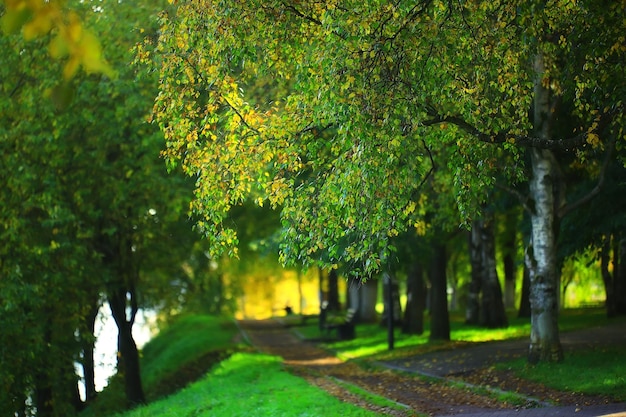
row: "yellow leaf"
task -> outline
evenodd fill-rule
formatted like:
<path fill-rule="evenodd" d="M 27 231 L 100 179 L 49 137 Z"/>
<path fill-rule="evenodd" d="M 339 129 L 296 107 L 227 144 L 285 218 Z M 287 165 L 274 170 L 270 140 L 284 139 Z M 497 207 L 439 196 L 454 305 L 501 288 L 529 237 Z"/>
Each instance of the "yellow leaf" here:
<path fill-rule="evenodd" d="M 588 133 L 586 140 L 587 142 L 588 143 L 594 147 L 598 146 L 600 143 L 600 141 L 599 136 L 595 133 Z"/>
<path fill-rule="evenodd" d="M 49 32 L 52 27 L 52 21 L 48 19 L 46 15 L 39 15 L 34 19 L 28 23 L 23 26 L 23 35 L 25 40 L 32 40 Z"/>
<path fill-rule="evenodd" d="M 70 57 L 63 70 L 63 77 L 67 80 L 71 79 L 76 73 L 80 65 L 80 57 L 76 56 L 71 56 L 73 57 Z"/>
<path fill-rule="evenodd" d="M 408 215 L 414 212 L 416 207 L 416 203 L 412 201 L 411 201 L 404 210 L 404 214 L 407 215 Z"/>
<path fill-rule="evenodd" d="M 62 36 L 58 35 L 52 39 L 49 45 L 49 53 L 52 58 L 57 59 L 67 56 L 69 52 L 68 46 L 65 40 Z"/>
<path fill-rule="evenodd" d="M 6 10 L 5 14 L 0 18 L 0 23 L 2 27 L 3 32 L 7 35 L 15 33 L 23 27 L 27 21 L 31 18 L 32 14 L 30 10 L 26 8 L 19 8 L 15 9 L 10 9 Z"/>

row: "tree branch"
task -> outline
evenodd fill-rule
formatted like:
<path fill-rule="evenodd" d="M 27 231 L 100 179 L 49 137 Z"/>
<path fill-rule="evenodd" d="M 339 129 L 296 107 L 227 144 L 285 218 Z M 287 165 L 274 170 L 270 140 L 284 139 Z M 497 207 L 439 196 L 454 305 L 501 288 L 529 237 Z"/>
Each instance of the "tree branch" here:
<path fill-rule="evenodd" d="M 285 9 L 285 10 L 289 11 L 297 16 L 316 24 L 321 26 L 323 23 L 319 20 L 311 16 L 306 15 L 292 5 L 289 5 L 284 2 L 283 1 L 283 5 Z"/>
<path fill-rule="evenodd" d="M 519 202 L 525 211 L 529 213 L 533 213 L 534 209 L 529 203 L 531 200 L 529 196 L 522 193 L 514 189 L 498 183 L 496 182 L 495 187 L 500 189 L 510 194 L 516 198 Z"/>
<path fill-rule="evenodd" d="M 493 144 L 498 144 L 509 142 L 523 147 L 567 151 L 578 148 L 587 143 L 588 132 L 583 132 L 573 137 L 557 139 L 546 139 L 532 136 L 511 134 L 506 131 L 495 133 L 488 133 L 482 131 L 459 116 L 444 116 L 438 113 L 432 106 L 428 106 L 426 111 L 431 119 L 420 122 L 422 126 L 431 126 L 444 123 L 449 123 L 458 127 L 483 142 Z M 604 113 L 601 118 L 602 122 L 601 127 L 599 123 L 598 131 L 602 126 L 606 126 L 612 119 L 619 109 L 614 109 L 610 112 Z"/>
<path fill-rule="evenodd" d="M 570 204 L 564 206 L 557 211 L 557 217 L 561 219 L 571 212 L 586 204 L 599 194 L 605 182 L 606 174 L 615 146 L 616 139 L 614 139 L 609 142 L 604 158 L 597 183 L 589 192 L 578 200 Z"/>

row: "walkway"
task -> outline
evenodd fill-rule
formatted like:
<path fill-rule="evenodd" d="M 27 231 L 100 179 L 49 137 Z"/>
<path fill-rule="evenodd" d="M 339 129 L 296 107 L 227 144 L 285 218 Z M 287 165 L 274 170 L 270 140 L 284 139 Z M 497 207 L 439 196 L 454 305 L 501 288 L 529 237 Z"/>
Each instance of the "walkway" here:
<path fill-rule="evenodd" d="M 583 417 L 626 417 L 626 404 L 606 404 L 586 406 L 574 405 L 525 409 L 502 409 L 502 403 L 488 397 L 479 395 L 462 386 L 452 386 L 416 376 L 427 375 L 444 380 L 486 367 L 498 360 L 524 355 L 528 343 L 523 340 L 485 343 L 449 352 L 436 352 L 402 360 L 379 363 L 380 368 L 365 370 L 350 362 L 343 362 L 327 351 L 312 343 L 300 339 L 278 320 L 260 321 L 240 321 L 240 327 L 251 343 L 261 351 L 283 357 L 287 366 L 295 373 L 305 378 L 315 385 L 344 400 L 383 414 L 397 416 L 413 416 L 417 412 L 440 417 L 456 416 L 471 417 L 562 417 L 566 416 Z M 562 342 L 566 350 L 585 344 L 597 343 L 626 345 L 626 326 L 592 329 L 588 331 L 562 334 Z M 375 406 L 346 390 L 346 384 L 351 384 L 394 401 L 399 406 L 394 408 Z M 391 370 L 405 371 L 400 373 Z"/>

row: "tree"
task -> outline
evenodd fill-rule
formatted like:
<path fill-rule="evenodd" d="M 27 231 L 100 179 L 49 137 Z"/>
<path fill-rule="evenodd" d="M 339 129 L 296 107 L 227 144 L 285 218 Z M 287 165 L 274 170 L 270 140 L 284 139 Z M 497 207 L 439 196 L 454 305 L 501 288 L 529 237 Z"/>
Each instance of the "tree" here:
<path fill-rule="evenodd" d="M 147 123 L 156 84 L 153 76 L 132 66 L 132 48 L 141 32 L 134 25 L 147 23 L 150 11 L 158 4 L 129 4 L 115 2 L 99 2 L 100 12 L 87 15 L 90 24 L 119 35 L 116 42 L 107 43 L 107 51 L 121 70 L 116 79 L 98 75 L 77 74 L 63 86 L 71 100 L 59 101 L 64 95 L 52 96 L 53 100 L 42 100 L 41 91 L 58 86 L 57 72 L 63 64 L 48 60 L 45 37 L 26 44 L 21 36 L 4 36 L 0 38 L 3 61 L 1 93 L 0 139 L 3 183 L 1 198 L 0 292 L 2 297 L 0 351 L 3 387 L 0 406 L 6 412 L 49 416 L 72 415 L 80 406 L 74 362 L 83 360 L 87 377 L 91 376 L 94 313 L 103 299 L 109 299 L 120 331 L 120 355 L 128 381 L 129 402 L 136 403 L 142 400 L 137 350 L 129 330 L 138 307 L 157 304 L 156 297 L 170 287 L 165 258 L 177 268 L 187 256 L 185 246 L 171 240 L 186 217 L 191 188 L 188 179 L 167 173 L 159 154 L 162 138 L 157 128 Z M 71 5 L 76 11 L 93 5 L 78 2 Z M 26 347 L 16 352 L 11 347 L 17 343 Z M 88 391 L 93 391 L 93 384 L 88 380 Z M 133 313 L 127 316 L 128 301 Z"/>
<path fill-rule="evenodd" d="M 199 174 L 195 209 L 204 216 L 201 225 L 220 251 L 237 243 L 235 233 L 222 222 L 231 207 L 249 198 L 281 208 L 284 230 L 283 260 L 353 264 L 369 272 L 382 268 L 381 259 L 389 259 L 389 238 L 421 222 L 415 209 L 423 179 L 424 148 L 455 150 L 447 164 L 453 172 L 456 197 L 463 223 L 467 223 L 485 201 L 498 173 L 513 182 L 530 177 L 528 208 L 533 232 L 526 252 L 531 285 L 532 325 L 530 360 L 561 360 L 555 293 L 557 274 L 555 262 L 557 219 L 566 213 L 558 184 L 558 153 L 575 150 L 583 158 L 586 148 L 597 148 L 622 139 L 624 82 L 623 9 L 617 2 L 606 7 L 590 2 L 558 2 L 547 4 L 533 1 L 452 3 L 437 1 L 387 3 L 371 2 L 232 2 L 226 7 L 209 0 L 180 3 L 176 10 L 163 16 L 161 35 L 156 50 L 161 83 L 154 113 L 168 141 L 166 154 L 171 163 L 180 163 L 189 174 Z M 280 86 L 264 101 L 249 105 L 243 95 L 259 74 Z M 574 122 L 569 130 L 556 131 L 551 108 L 564 101 Z M 524 172 L 524 149 L 530 156 L 529 172 Z M 499 165 L 505 154 L 508 166 Z"/>
<path fill-rule="evenodd" d="M 623 186 L 623 180 L 626 170 L 619 160 L 623 159 L 622 151 L 617 151 L 618 160 L 603 168 L 608 161 L 597 157 L 600 155 L 590 155 L 590 163 L 588 169 L 597 171 L 605 170 L 602 187 L 604 192 L 590 202 L 588 209 L 577 211 L 563 220 L 560 241 L 559 259 L 566 260 L 579 254 L 587 252 L 595 253 L 600 265 L 600 270 L 606 290 L 606 307 L 608 316 L 623 315 L 626 311 L 626 287 L 624 283 L 623 242 L 623 231 L 626 226 L 623 216 L 619 211 L 615 211 L 614 207 L 620 207 L 626 204 Z M 589 185 L 584 182 L 571 191 L 581 195 Z M 581 228 L 582 223 L 585 227 Z"/>
<path fill-rule="evenodd" d="M 477 219 L 472 222 L 472 229 L 470 233 L 470 256 L 472 268 L 466 322 L 473 324 L 479 324 L 491 328 L 506 327 L 508 323 L 504 306 L 502 292 L 496 268 L 495 227 L 494 223 L 495 217 L 491 212 L 485 211 L 482 218 Z"/>
<path fill-rule="evenodd" d="M 77 406 L 77 377 L 74 371 L 74 361 L 79 359 L 81 346 L 74 333 L 85 329 L 83 318 L 90 303 L 89 277 L 96 272 L 93 263 L 97 260 L 84 245 L 84 230 L 72 210 L 69 197 L 72 192 L 64 188 L 58 177 L 69 172 L 60 158 L 51 158 L 60 148 L 53 139 L 56 132 L 49 122 L 55 116 L 52 102 L 41 100 L 41 93 L 32 80 L 41 80 L 44 85 L 50 82 L 42 55 L 43 49 L 26 49 L 21 39 L 7 36 L 0 39 L 4 65 L 0 93 L 3 97 L 0 124 L 0 145 L 2 149 L 2 181 L 0 218 L 2 241 L 0 252 L 0 292 L 1 296 L 0 325 L 3 329 L 0 339 L 0 358 L 3 386 L 0 402 L 2 410 L 29 415 L 35 408 L 39 416 L 70 415 Z M 13 349 L 17 343 L 23 348 Z"/>
<path fill-rule="evenodd" d="M 59 61 L 67 58 L 62 71 L 63 77 L 66 81 L 71 79 L 81 67 L 88 73 L 102 73 L 113 78 L 114 72 L 104 58 L 98 37 L 90 29 L 85 27 L 76 11 L 64 9 L 64 1 L 46 1 L 32 0 L 28 1 L 4 0 L 0 2 L 0 11 L 3 11 L 0 21 L 4 34 L 9 35 L 21 31 L 24 39 L 29 40 L 41 38 L 49 38 L 48 48 L 50 57 Z"/>

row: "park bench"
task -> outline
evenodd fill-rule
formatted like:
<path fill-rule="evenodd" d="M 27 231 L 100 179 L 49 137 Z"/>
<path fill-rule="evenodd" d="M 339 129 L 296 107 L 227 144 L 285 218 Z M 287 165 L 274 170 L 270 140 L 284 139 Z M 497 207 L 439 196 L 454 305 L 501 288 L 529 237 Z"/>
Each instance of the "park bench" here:
<path fill-rule="evenodd" d="M 330 334 L 333 330 L 337 330 L 337 335 L 340 340 L 350 340 L 356 337 L 355 329 L 356 313 L 356 309 L 350 308 L 347 310 L 345 316 L 338 321 L 333 320 L 328 318 L 328 311 L 326 303 L 322 305 L 319 317 L 319 322 L 320 330 Z"/>

